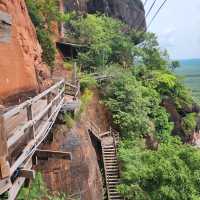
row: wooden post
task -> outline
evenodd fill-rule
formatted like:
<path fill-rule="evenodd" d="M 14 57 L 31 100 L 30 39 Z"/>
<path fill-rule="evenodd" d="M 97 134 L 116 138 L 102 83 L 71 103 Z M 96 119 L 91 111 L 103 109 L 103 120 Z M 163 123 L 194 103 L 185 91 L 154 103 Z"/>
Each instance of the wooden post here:
<path fill-rule="evenodd" d="M 5 129 L 4 117 L 1 114 L 0 119 L 0 179 L 2 179 L 10 176 L 10 168 L 9 164 L 7 160 L 8 155 L 7 138 L 6 132 Z"/>
<path fill-rule="evenodd" d="M 50 92 L 47 96 L 47 105 L 51 103 L 51 98 L 52 96 Z M 48 118 L 51 116 L 52 112 L 52 107 L 50 107 L 48 113 Z"/>
<path fill-rule="evenodd" d="M 73 75 L 72 80 L 75 85 L 76 85 L 77 75 L 77 63 L 75 61 L 73 68 Z"/>
<path fill-rule="evenodd" d="M 27 108 L 27 117 L 28 121 L 32 120 L 33 118 L 32 108 L 32 104 L 30 104 Z M 35 139 L 35 130 L 33 125 L 31 128 L 30 126 L 30 132 L 32 140 L 34 137 Z"/>

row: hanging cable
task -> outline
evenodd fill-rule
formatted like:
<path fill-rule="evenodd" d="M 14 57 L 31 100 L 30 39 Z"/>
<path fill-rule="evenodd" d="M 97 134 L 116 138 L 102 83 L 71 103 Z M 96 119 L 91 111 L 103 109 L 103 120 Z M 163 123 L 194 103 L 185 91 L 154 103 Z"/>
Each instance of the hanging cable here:
<path fill-rule="evenodd" d="M 151 6 L 146 15 L 145 16 L 146 19 L 149 15 L 151 11 L 155 5 L 155 4 L 157 0 L 154 0 L 154 1 Z"/>
<path fill-rule="evenodd" d="M 148 29 L 151 25 L 161 10 L 164 6 L 166 4 L 167 0 L 164 0 L 164 1 L 155 14 L 148 25 L 147 28 Z"/>
<path fill-rule="evenodd" d="M 154 1 L 148 11 L 146 15 L 145 16 L 145 17 L 141 22 L 136 30 L 137 32 L 139 30 L 149 15 L 151 11 L 155 5 L 155 4 L 157 0 L 154 0 Z"/>

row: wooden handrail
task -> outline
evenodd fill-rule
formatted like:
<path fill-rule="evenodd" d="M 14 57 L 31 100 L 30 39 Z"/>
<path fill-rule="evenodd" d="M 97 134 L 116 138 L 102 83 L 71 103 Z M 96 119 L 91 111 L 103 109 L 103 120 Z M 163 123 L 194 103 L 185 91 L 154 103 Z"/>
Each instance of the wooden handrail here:
<path fill-rule="evenodd" d="M 117 145 L 115 133 L 119 134 L 119 133 L 115 131 L 115 130 L 110 127 L 111 134 L 113 138 L 113 141 L 115 152 L 116 157 L 118 166 L 119 166 L 119 160 L 117 154 Z M 119 174 L 118 175 L 120 176 L 120 172 L 118 172 Z"/>
<path fill-rule="evenodd" d="M 5 112 L 0 115 L 0 178 L 0 184 L 3 184 L 4 190 L 0 187 L 0 194 L 9 188 L 11 188 L 11 192 L 13 197 L 15 196 L 17 192 L 16 188 L 19 189 L 24 181 L 25 180 L 17 176 L 12 185 L 10 181 L 12 175 L 22 166 L 32 157 L 40 144 L 44 141 L 56 120 L 57 116 L 64 104 L 65 100 L 64 95 L 66 92 L 67 88 L 72 90 L 73 94 L 71 95 L 77 98 L 80 93 L 80 85 L 79 81 L 75 81 L 75 85 L 69 82 L 62 79 L 46 90 L 38 95 L 9 110 Z M 31 137 L 24 137 L 25 141 L 24 142 L 23 150 L 19 149 L 20 150 L 19 155 L 16 155 L 16 159 L 12 157 L 10 164 L 10 166 L 8 162 L 9 157 L 16 147 L 19 141 L 26 134 Z M 6 130 L 6 126 L 10 121 L 14 123 L 7 127 L 7 133 Z M 35 109 L 37 105 L 40 105 L 39 110 Z M 8 182 L 3 182 L 6 177 Z M 25 123 L 22 125 L 22 121 Z"/>
<path fill-rule="evenodd" d="M 40 131 L 35 137 L 34 139 L 30 141 L 19 158 L 18 158 L 14 164 L 13 166 L 12 164 L 10 171 L 12 175 L 20 165 L 29 157 L 33 155 L 37 148 L 47 136 L 48 134 L 48 133 L 53 125 L 58 112 L 59 112 L 61 107 L 62 107 L 63 101 L 63 99 L 62 99 L 55 111 L 56 112 L 52 113 L 48 120 L 48 123 L 45 124 Z"/>
<path fill-rule="evenodd" d="M 59 87 L 63 85 L 64 87 L 64 79 L 60 81 L 51 87 L 35 97 L 29 100 L 28 100 L 21 104 L 15 107 L 7 112 L 3 114 L 3 116 L 5 120 L 12 117 L 13 116 L 19 113 L 19 112 L 27 107 L 32 104 L 36 102 L 46 96 L 46 95 L 54 90 Z"/>

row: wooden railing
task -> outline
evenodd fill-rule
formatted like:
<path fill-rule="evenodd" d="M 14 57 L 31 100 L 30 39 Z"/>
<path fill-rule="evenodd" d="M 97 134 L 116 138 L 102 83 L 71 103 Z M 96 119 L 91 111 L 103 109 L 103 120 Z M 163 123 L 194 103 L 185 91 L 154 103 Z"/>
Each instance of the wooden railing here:
<path fill-rule="evenodd" d="M 101 140 L 100 133 L 101 135 L 101 131 L 99 127 L 92 121 L 88 121 L 87 123 L 87 127 L 89 131 L 90 131 L 100 140 Z"/>
<path fill-rule="evenodd" d="M 63 104 L 65 99 L 64 97 L 66 93 L 70 93 L 73 97 L 73 98 L 77 98 L 80 92 L 80 88 L 79 84 L 75 85 L 75 86 L 67 82 L 63 79 L 56 83 L 51 87 L 35 97 L 28 100 L 21 104 L 16 106 L 12 109 L 0 115 L 0 194 L 4 193 L 5 191 L 9 191 L 9 199 L 14 199 L 18 191 L 25 180 L 21 172 L 23 167 L 27 169 L 25 170 L 30 170 L 32 166 L 32 157 L 35 153 L 40 145 L 47 136 L 52 127 Z M 54 152 L 54 154 L 58 154 L 58 152 Z M 69 92 L 73 91 L 73 93 Z"/>
<path fill-rule="evenodd" d="M 75 83 L 67 81 L 66 83 L 65 81 L 65 94 L 72 96 L 76 97 L 75 98 L 79 97 L 80 93 L 80 83 L 77 79 L 77 81 L 75 81 Z"/>

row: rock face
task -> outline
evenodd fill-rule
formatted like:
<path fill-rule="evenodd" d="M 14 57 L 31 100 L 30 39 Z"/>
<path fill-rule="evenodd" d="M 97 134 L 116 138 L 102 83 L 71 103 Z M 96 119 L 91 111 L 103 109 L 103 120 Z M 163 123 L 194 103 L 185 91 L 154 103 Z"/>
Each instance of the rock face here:
<path fill-rule="evenodd" d="M 41 148 L 47 149 L 63 151 L 70 152 L 72 153 L 72 161 L 56 160 L 43 161 L 39 163 L 38 170 L 43 172 L 45 182 L 49 188 L 53 191 L 58 191 L 73 195 L 72 199 L 93 200 L 103 200 L 103 189 L 102 178 L 98 162 L 100 159 L 100 155 L 95 153 L 98 151 L 102 151 L 94 148 L 90 137 L 87 131 L 86 122 L 89 120 L 94 122 L 102 131 L 107 131 L 109 128 L 109 113 L 103 105 L 99 103 L 100 98 L 97 91 L 95 89 L 93 98 L 86 110 L 83 114 L 80 121 L 76 125 L 73 129 L 69 130 L 65 124 L 57 124 L 53 132 L 54 138 L 54 142 L 51 144 L 46 144 Z"/>
<path fill-rule="evenodd" d="M 36 32 L 34 27 L 29 17 L 26 6 L 24 0 L 0 0 L 0 61 L 0 71 L 1 69 L 0 78 L 0 104 L 10 101 L 16 101 L 20 102 L 25 96 L 34 95 L 40 90 L 41 90 L 49 85 L 48 79 L 50 74 L 47 67 L 42 63 L 41 56 L 42 50 L 37 40 Z"/>
<path fill-rule="evenodd" d="M 73 10 L 77 10 L 86 12 L 91 13 L 99 12 L 104 13 L 109 16 L 119 19 L 126 23 L 130 26 L 134 28 L 137 28 L 141 30 L 146 30 L 146 26 L 145 13 L 143 3 L 139 0 L 64 0 L 64 6 L 66 11 Z"/>
<path fill-rule="evenodd" d="M 69 131 L 65 125 L 57 125 L 54 131 L 54 142 L 50 145 L 46 145 L 42 148 L 64 151 L 72 153 L 72 161 L 58 160 L 40 161 L 40 165 L 38 166 L 38 170 L 42 171 L 44 178 L 46 185 L 47 183 L 48 188 L 55 192 L 63 192 L 72 195 L 73 199 L 94 200 L 103 200 L 103 189 L 100 170 L 98 165 L 97 158 L 94 148 L 92 146 L 91 141 L 89 135 L 84 127 L 84 122 L 80 122 L 74 128 Z"/>

